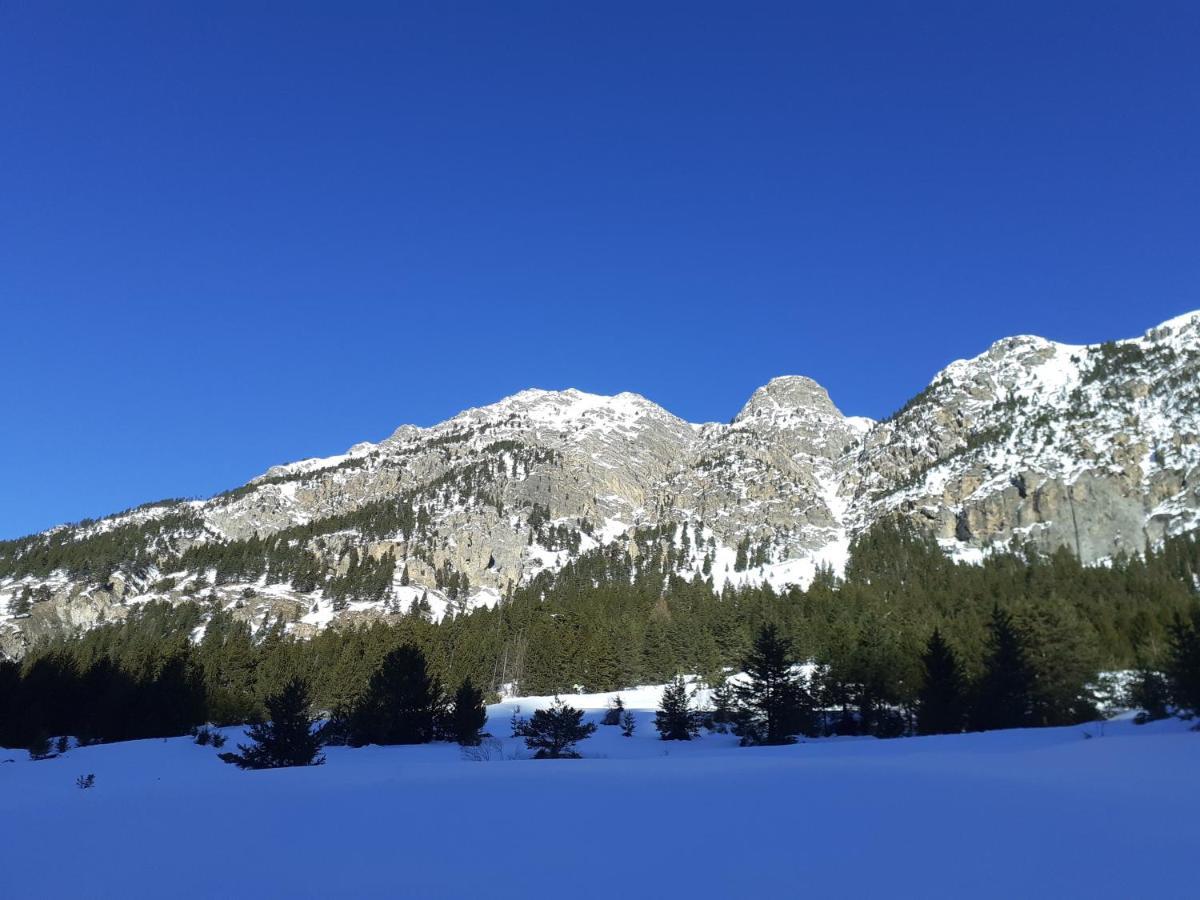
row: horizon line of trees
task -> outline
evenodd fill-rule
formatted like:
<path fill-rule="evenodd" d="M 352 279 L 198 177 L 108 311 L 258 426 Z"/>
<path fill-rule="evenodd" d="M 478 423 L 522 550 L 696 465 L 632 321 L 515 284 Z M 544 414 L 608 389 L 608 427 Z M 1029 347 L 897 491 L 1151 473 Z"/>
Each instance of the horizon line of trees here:
<path fill-rule="evenodd" d="M 1193 535 L 1170 538 L 1162 548 L 1099 568 L 1084 567 L 1066 550 L 1049 556 L 1001 554 L 976 567 L 948 560 L 935 543 L 899 525 L 880 526 L 855 541 L 843 580 L 821 572 L 806 591 L 748 587 L 715 592 L 704 580 L 687 581 L 671 573 L 667 548 L 673 537 L 661 529 L 642 532 L 636 557 L 612 546 L 589 552 L 556 574 L 542 574 L 493 607 L 433 622 L 418 614 L 365 627 L 325 629 L 308 640 L 294 639 L 278 621 L 254 632 L 240 613 L 197 603 L 148 604 L 131 610 L 126 621 L 36 645 L 21 663 L 0 663 L 0 730 L 124 739 L 178 727 L 182 718 L 230 725 L 264 718 L 266 701 L 296 677 L 307 683 L 316 709 L 349 710 L 389 653 L 405 644 L 419 649 L 439 684 L 458 685 L 467 679 L 487 696 L 505 685 L 515 693 L 541 695 L 611 691 L 641 683 L 664 683 L 680 672 L 694 673 L 719 688 L 725 671 L 742 666 L 764 625 L 773 625 L 796 660 L 816 663 L 814 684 L 826 721 L 834 710 L 843 727 L 879 734 L 913 731 L 931 672 L 951 666 L 959 682 L 981 692 L 995 651 L 997 610 L 1002 614 L 1037 688 L 1030 724 L 1053 724 L 1091 716 L 1095 701 L 1086 691 L 1101 670 L 1140 669 L 1137 691 L 1146 709 L 1187 706 L 1172 697 L 1186 679 L 1168 675 L 1195 630 L 1200 546 Z"/>

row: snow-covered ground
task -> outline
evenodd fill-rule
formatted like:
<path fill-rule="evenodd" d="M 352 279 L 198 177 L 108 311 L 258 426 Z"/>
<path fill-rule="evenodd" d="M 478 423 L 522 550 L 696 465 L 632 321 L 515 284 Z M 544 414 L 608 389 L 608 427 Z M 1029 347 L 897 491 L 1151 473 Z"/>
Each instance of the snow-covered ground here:
<path fill-rule="evenodd" d="M 72 749 L 61 758 L 31 763 L 24 752 L 0 750 L 0 895 L 11 897 L 657 897 L 856 896 L 1195 897 L 1195 853 L 1200 844 L 1200 736 L 1178 720 L 1137 727 L 1127 720 L 1079 727 L 895 740 L 831 739 L 778 748 L 739 748 L 729 735 L 709 735 L 689 744 L 660 742 L 651 726 L 658 690 L 623 692 L 639 721 L 634 738 L 606 726 L 580 745 L 582 761 L 531 761 L 507 734 L 513 705 L 528 713 L 546 698 L 517 699 L 491 708 L 490 728 L 504 743 L 490 761 L 467 761 L 456 746 L 329 748 L 326 766 L 246 773 L 218 761 L 214 750 L 181 738 Z M 567 698 L 599 715 L 608 695 Z M 95 787 L 81 791 L 74 779 L 94 772 Z"/>

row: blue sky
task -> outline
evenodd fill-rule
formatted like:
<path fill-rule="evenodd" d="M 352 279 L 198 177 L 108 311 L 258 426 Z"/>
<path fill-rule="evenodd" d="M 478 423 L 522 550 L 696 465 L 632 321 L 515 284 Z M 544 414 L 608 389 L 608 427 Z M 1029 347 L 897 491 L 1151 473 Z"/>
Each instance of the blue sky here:
<path fill-rule="evenodd" d="M 326 454 L 531 387 L 640 392 L 689 420 L 726 420 L 774 374 L 814 376 L 846 413 L 882 416 L 901 404 L 945 364 L 1016 332 L 1080 342 L 1130 335 L 1200 304 L 1200 6 L 1193 3 L 968 4 L 442 3 L 62 3 L 19 1 L 0 4 L 0 422 L 0 537 L 170 496 L 206 496 L 289 459 Z"/>

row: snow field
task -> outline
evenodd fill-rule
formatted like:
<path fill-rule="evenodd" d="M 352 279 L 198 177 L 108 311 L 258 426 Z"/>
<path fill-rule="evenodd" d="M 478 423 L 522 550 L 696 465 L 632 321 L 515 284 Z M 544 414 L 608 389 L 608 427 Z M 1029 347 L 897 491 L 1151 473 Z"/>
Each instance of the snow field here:
<path fill-rule="evenodd" d="M 651 722 L 661 688 L 648 687 L 620 693 L 639 723 L 632 739 L 607 726 L 580 745 L 584 760 L 523 760 L 523 743 L 507 736 L 514 706 L 526 715 L 552 698 L 516 698 L 490 708 L 489 729 L 501 740 L 488 762 L 469 761 L 455 744 L 329 749 L 324 767 L 245 772 L 217 761 L 215 750 L 181 738 L 77 748 L 56 759 L 31 763 L 23 751 L 0 751 L 0 815 L 7 826 L 0 847 L 4 896 L 172 897 L 656 897 L 855 896 L 1194 897 L 1194 856 L 1200 841 L 1200 736 L 1176 720 L 1135 727 L 1128 719 L 1080 727 L 892 740 L 826 739 L 778 748 L 739 748 L 730 735 L 707 735 L 692 743 L 660 742 Z M 612 694 L 565 697 L 597 721 Z M 80 791 L 74 779 L 95 772 L 95 788 Z M 230 750 L 242 729 L 229 728 Z"/>

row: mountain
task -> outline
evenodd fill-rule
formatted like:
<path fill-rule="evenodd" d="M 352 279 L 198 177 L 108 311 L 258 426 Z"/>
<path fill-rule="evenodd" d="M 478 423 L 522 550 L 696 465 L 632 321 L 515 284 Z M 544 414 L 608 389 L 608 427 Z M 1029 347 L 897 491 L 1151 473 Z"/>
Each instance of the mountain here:
<path fill-rule="evenodd" d="M 820 384 L 800 376 L 779 377 L 757 390 L 729 424 L 689 424 L 640 395 L 528 390 L 426 429 L 406 424 L 378 443 L 361 443 L 338 456 L 279 465 L 243 486 L 205 501 L 167 501 L 0 544 L 0 651 L 16 656 L 37 636 L 121 618 L 133 602 L 205 596 L 256 623 L 282 620 L 301 634 L 337 621 L 393 615 L 427 602 L 432 616 L 494 603 L 511 588 L 600 546 L 637 553 L 637 531 L 657 528 L 673 537 L 675 571 L 721 584 L 767 581 L 777 586 L 807 583 L 821 565 L 840 570 L 854 537 L 882 520 L 905 520 L 937 538 L 947 553 L 969 561 L 1015 541 L 1050 550 L 1064 545 L 1092 564 L 1197 527 L 1200 511 L 1200 312 L 1166 322 L 1137 339 L 1076 347 L 1027 336 L 1003 339 L 975 358 L 951 363 L 897 413 L 881 422 L 843 415 Z"/>

